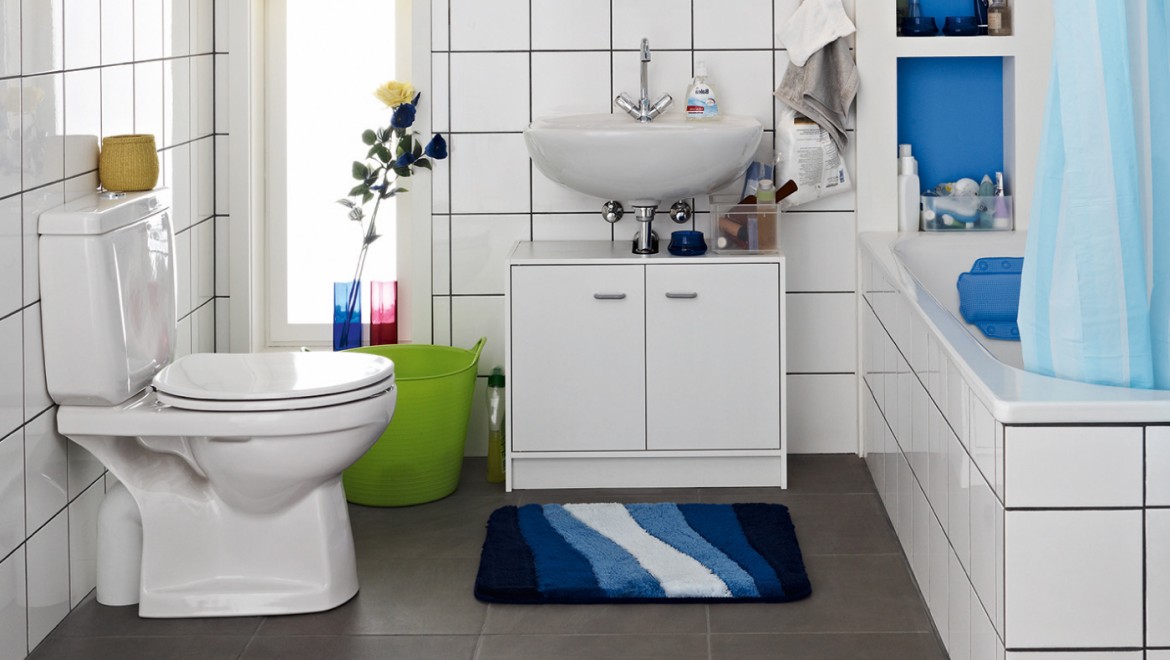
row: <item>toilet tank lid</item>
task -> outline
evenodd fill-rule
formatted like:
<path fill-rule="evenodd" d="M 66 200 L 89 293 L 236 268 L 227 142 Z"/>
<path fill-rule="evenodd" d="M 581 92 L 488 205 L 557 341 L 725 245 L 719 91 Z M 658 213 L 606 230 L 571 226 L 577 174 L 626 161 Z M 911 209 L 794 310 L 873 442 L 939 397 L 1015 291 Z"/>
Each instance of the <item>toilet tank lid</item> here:
<path fill-rule="evenodd" d="M 178 359 L 154 376 L 153 384 L 160 392 L 190 399 L 232 401 L 286 399 L 326 395 L 358 389 L 384 381 L 394 375 L 394 362 L 384 357 L 364 353 L 330 352 L 272 352 L 247 354 L 224 353 L 218 354 L 192 354 Z"/>
<path fill-rule="evenodd" d="M 89 194 L 40 214 L 38 230 L 41 235 L 94 235 L 103 234 L 131 224 L 166 209 L 170 203 L 167 189 L 159 189 L 150 191 L 123 193 L 102 192 Z"/>

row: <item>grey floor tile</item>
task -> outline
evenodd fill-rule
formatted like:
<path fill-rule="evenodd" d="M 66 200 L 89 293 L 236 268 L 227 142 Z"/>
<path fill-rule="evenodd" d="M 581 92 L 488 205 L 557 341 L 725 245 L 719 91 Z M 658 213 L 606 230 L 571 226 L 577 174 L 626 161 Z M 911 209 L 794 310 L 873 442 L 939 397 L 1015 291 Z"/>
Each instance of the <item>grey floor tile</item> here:
<path fill-rule="evenodd" d="M 658 605 L 642 604 L 618 605 L 491 605 L 484 631 L 489 634 L 637 634 L 649 631 L 655 633 L 692 633 L 706 630 L 706 606 L 701 604 Z"/>
<path fill-rule="evenodd" d="M 455 635 L 479 634 L 488 607 L 474 599 L 473 587 L 478 567 L 477 559 L 405 559 L 386 557 L 382 562 L 368 556 L 359 562 L 360 592 L 353 600 L 333 610 L 321 613 L 267 618 L 257 633 L 266 636 L 370 634 Z"/>
<path fill-rule="evenodd" d="M 790 454 L 788 458 L 788 490 L 795 493 L 876 493 L 876 489 L 863 459 L 858 456 L 850 454 Z"/>
<path fill-rule="evenodd" d="M 52 635 L 68 637 L 199 636 L 251 636 L 260 626 L 262 617 L 243 617 L 172 619 L 147 619 L 138 617 L 138 605 L 114 607 L 98 604 L 93 593 L 86 597 L 57 628 Z"/>
<path fill-rule="evenodd" d="M 562 489 L 521 491 L 524 504 L 535 503 L 607 503 L 611 502 L 624 503 L 636 503 L 675 502 L 679 503 L 700 502 L 702 490 L 696 488 L 674 489 L 664 489 L 649 488 L 645 489 Z"/>
<path fill-rule="evenodd" d="M 340 660 L 471 660 L 475 651 L 477 636 L 325 636 L 321 637 L 256 637 L 239 660 L 320 660 L 328 658 Z"/>
<path fill-rule="evenodd" d="M 58 636 L 54 635 L 45 640 L 28 659 L 31 660 L 133 660 L 139 658 L 153 660 L 236 660 L 244 650 L 250 638 L 246 636 L 182 637 L 113 637 L 85 638 Z"/>
<path fill-rule="evenodd" d="M 802 632 L 929 632 L 933 628 L 928 614 L 901 555 L 812 555 L 804 558 L 814 593 L 806 600 L 780 604 L 723 604 L 710 606 L 710 630 L 715 633 Z"/>
<path fill-rule="evenodd" d="M 874 494 L 820 494 L 816 495 L 794 495 L 786 501 L 803 555 L 832 554 L 896 554 L 902 552 L 895 531 L 889 523 L 879 496 Z"/>
<path fill-rule="evenodd" d="M 933 633 L 879 633 L 875 634 L 765 634 L 743 635 L 711 635 L 711 660 L 762 660 L 769 659 L 800 660 L 946 660 L 947 656 Z"/>
<path fill-rule="evenodd" d="M 553 658 L 560 660 L 596 660 L 602 658 L 611 658 L 625 660 L 708 660 L 708 648 L 706 635 L 661 635 L 644 634 L 627 636 L 621 635 L 595 636 L 588 635 L 494 636 L 483 636 L 477 660 L 547 660 Z"/>
<path fill-rule="evenodd" d="M 359 565 L 369 560 L 382 562 L 390 558 L 470 559 L 479 557 L 486 531 L 486 522 L 492 511 L 505 503 L 488 497 L 470 497 L 466 498 L 449 498 L 420 506 L 401 508 L 377 509 L 372 513 L 361 511 L 362 520 L 354 523 L 354 536 Z"/>

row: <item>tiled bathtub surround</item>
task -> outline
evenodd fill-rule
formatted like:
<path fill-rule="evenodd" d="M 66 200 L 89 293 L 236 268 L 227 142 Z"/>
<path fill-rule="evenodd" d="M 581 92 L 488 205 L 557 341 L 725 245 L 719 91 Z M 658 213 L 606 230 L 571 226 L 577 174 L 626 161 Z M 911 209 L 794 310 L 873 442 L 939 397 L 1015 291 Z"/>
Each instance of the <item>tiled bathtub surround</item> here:
<path fill-rule="evenodd" d="M 432 229 L 433 342 L 468 347 L 480 336 L 488 336 L 473 413 L 468 454 L 485 454 L 484 376 L 503 361 L 504 259 L 515 240 L 631 240 L 636 227 L 631 214 L 612 227 L 600 218 L 601 200 L 573 193 L 548 180 L 530 164 L 521 133 L 534 116 L 611 112 L 613 97 L 620 92 L 638 93 L 638 46 L 642 36 L 651 40 L 650 95 L 673 94 L 672 114 L 682 112 L 685 90 L 698 60 L 706 61 L 724 113 L 755 115 L 765 125 L 765 145 L 772 146 L 775 109 L 772 94 L 787 66 L 786 50 L 773 36 L 800 4 L 794 0 L 432 0 L 432 79 L 429 84 L 433 129 L 450 135 L 450 166 L 435 169 Z M 815 203 L 783 217 L 782 240 L 790 268 L 789 319 L 789 435 L 792 452 L 856 452 L 856 401 L 855 202 L 852 193 Z M 654 224 L 661 237 L 675 227 L 663 217 Z M 845 157 L 856 172 L 853 147 Z M 696 210 L 706 213 L 706 200 L 698 200 Z"/>
<path fill-rule="evenodd" d="M 214 351 L 216 342 L 217 214 L 215 191 L 217 139 L 215 82 L 215 43 L 227 43 L 214 19 L 215 0 L 0 0 L 0 658 L 24 658 L 95 585 L 96 514 L 105 492 L 104 468 L 91 456 L 55 432 L 55 410 L 45 388 L 40 330 L 37 221 L 40 213 L 97 188 L 97 150 L 101 136 L 134 132 L 155 133 L 162 167 L 161 184 L 171 187 L 174 195 L 180 294 L 179 352 Z"/>
<path fill-rule="evenodd" d="M 1003 424 L 993 416 L 988 384 L 973 382 L 958 353 L 902 289 L 903 278 L 872 253 L 870 239 L 864 238 L 860 263 L 863 288 L 863 434 L 868 466 L 937 628 L 953 659 L 1050 659 L 1170 657 L 1170 571 L 1163 569 L 1170 544 L 1170 426 L 1145 424 L 1062 424 L 1058 414 L 1049 423 Z"/>

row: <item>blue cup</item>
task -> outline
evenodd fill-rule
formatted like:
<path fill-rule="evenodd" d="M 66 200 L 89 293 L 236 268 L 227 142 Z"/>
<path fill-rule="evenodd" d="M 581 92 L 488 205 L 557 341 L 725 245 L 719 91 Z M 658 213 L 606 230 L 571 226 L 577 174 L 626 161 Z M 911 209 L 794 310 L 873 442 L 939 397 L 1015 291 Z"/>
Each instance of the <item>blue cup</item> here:
<path fill-rule="evenodd" d="M 690 230 L 672 232 L 670 242 L 667 249 L 670 254 L 677 256 L 696 256 L 704 254 L 707 250 L 707 246 L 702 232 Z"/>

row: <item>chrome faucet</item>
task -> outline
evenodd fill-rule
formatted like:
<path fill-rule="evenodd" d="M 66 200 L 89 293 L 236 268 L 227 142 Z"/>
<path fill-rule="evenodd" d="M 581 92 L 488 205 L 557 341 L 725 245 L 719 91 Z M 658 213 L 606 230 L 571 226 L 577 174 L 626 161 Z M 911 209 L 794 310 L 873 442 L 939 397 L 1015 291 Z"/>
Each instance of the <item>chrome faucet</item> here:
<path fill-rule="evenodd" d="M 651 104 L 649 97 L 648 84 L 648 65 L 651 60 L 651 55 L 648 38 L 643 38 L 641 42 L 640 59 L 640 97 L 636 103 L 624 92 L 615 97 L 615 103 L 629 114 L 640 122 L 647 122 L 651 121 L 667 109 L 674 100 L 669 94 L 665 94 Z"/>

